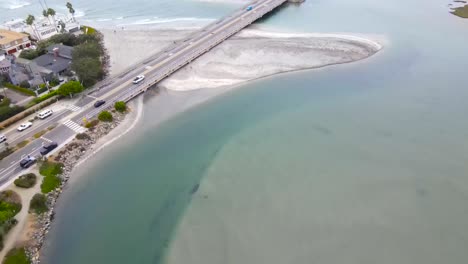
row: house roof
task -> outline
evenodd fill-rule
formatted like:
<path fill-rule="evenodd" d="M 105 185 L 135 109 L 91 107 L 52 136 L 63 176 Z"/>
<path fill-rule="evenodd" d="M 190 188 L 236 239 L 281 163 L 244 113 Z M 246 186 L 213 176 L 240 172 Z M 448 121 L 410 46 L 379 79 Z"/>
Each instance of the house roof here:
<path fill-rule="evenodd" d="M 25 37 L 28 37 L 28 35 L 21 33 L 16 32 L 3 29 L 0 29 L 0 45 L 6 44 L 16 40 L 21 40 Z"/>
<path fill-rule="evenodd" d="M 55 58 L 53 54 L 47 53 L 33 60 L 37 65 L 52 71 L 52 72 L 57 73 L 58 73 L 66 69 L 70 66 L 72 60 L 65 58 L 59 56 Z"/>
<path fill-rule="evenodd" d="M 53 54 L 54 52 L 54 48 L 58 48 L 58 55 L 65 58 L 72 59 L 72 57 L 73 47 L 64 45 L 62 44 L 55 44 L 47 47 L 48 53 Z"/>
<path fill-rule="evenodd" d="M 11 62 L 7 59 L 3 59 L 5 60 L 1 60 L 0 63 L 0 68 L 12 67 L 11 66 Z"/>

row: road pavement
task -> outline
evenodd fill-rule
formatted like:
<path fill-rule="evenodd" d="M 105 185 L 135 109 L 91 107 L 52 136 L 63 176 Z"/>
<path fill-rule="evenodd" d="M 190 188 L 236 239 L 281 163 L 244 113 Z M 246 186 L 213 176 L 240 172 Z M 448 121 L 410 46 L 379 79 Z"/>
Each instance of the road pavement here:
<path fill-rule="evenodd" d="M 162 51 L 153 55 L 118 75 L 100 82 L 85 94 L 81 96 L 75 105 L 76 111 L 66 110 L 56 113 L 47 119 L 35 122 L 30 131 L 24 131 L 22 135 L 9 131 L 7 135 L 12 143 L 17 143 L 52 125 L 56 125 L 56 127 L 38 139 L 33 141 L 21 149 L 0 161 L 0 187 L 25 171 L 19 167 L 19 161 L 28 155 L 38 157 L 41 146 L 47 142 L 54 141 L 59 144 L 59 148 L 67 142 L 78 133 L 86 131 L 82 124 L 84 119 L 89 120 L 97 116 L 102 110 L 112 108 L 115 101 L 127 101 L 144 92 L 165 78 L 245 27 L 273 9 L 284 3 L 287 0 L 258 0 L 245 5 L 231 14 L 206 26 L 183 40 L 177 41 Z M 146 76 L 145 80 L 137 84 L 131 83 L 136 76 L 142 74 Z M 93 107 L 96 100 L 103 100 L 107 103 L 98 108 Z M 248 11 L 246 6 L 253 6 L 252 10 Z"/>

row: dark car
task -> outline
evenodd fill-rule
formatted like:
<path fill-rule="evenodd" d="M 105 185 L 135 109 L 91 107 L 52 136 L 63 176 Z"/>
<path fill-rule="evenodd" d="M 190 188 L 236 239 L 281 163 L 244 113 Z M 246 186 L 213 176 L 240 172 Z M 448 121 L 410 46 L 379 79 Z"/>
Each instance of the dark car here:
<path fill-rule="evenodd" d="M 41 150 L 40 151 L 41 155 L 45 155 L 52 151 L 53 149 L 57 148 L 58 144 L 56 142 L 53 142 L 49 143 L 43 146 Z"/>
<path fill-rule="evenodd" d="M 95 106 L 96 108 L 101 106 L 102 105 L 106 103 L 104 100 L 99 100 L 94 104 L 94 108 Z"/>
<path fill-rule="evenodd" d="M 21 160 L 20 162 L 20 166 L 23 168 L 28 168 L 36 162 L 36 158 L 28 156 L 27 157 Z"/>

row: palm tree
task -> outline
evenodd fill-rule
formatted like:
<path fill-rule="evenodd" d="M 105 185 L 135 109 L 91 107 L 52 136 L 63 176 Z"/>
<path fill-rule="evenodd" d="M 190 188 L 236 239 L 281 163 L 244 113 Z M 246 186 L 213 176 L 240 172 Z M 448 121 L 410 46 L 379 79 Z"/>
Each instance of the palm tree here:
<path fill-rule="evenodd" d="M 29 14 L 27 18 L 26 19 L 26 24 L 30 26 L 32 30 L 32 31 L 36 36 L 38 39 L 39 40 L 40 40 L 40 36 L 39 35 L 35 29 L 34 23 L 35 19 L 35 17 L 34 16 Z"/>
<path fill-rule="evenodd" d="M 58 31 L 55 19 L 55 15 L 56 13 L 54 9 L 50 8 L 48 8 L 46 12 L 48 16 L 51 16 L 52 17 L 52 21 L 55 29 L 58 33 Z"/>
<path fill-rule="evenodd" d="M 52 23 L 48 14 L 47 10 L 44 9 L 42 13 L 44 17 L 48 19 L 49 23 L 52 24 Z"/>
<path fill-rule="evenodd" d="M 74 15 L 75 11 L 71 3 L 69 2 L 67 2 L 66 5 L 67 9 L 68 7 L 69 12 L 72 16 L 74 22 L 76 22 L 75 19 Z"/>

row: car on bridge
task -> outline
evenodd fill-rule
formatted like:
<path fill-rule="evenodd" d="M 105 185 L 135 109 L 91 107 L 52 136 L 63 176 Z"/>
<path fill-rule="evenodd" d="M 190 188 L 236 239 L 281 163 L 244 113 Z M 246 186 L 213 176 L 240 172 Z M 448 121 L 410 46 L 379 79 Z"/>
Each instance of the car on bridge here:
<path fill-rule="evenodd" d="M 145 78 L 145 76 L 143 75 L 139 75 L 133 79 L 133 84 L 137 84 L 144 80 Z"/>
<path fill-rule="evenodd" d="M 22 131 L 23 131 L 32 126 L 32 123 L 30 122 L 26 122 L 22 124 L 16 129 L 21 132 Z"/>
<path fill-rule="evenodd" d="M 1 134 L 0 135 L 0 143 L 6 141 L 7 139 L 5 135 Z"/>
<path fill-rule="evenodd" d="M 21 160 L 20 163 L 20 167 L 24 168 L 28 168 L 33 165 L 36 161 L 36 158 L 34 157 L 32 157 L 28 155 L 28 156 Z"/>

